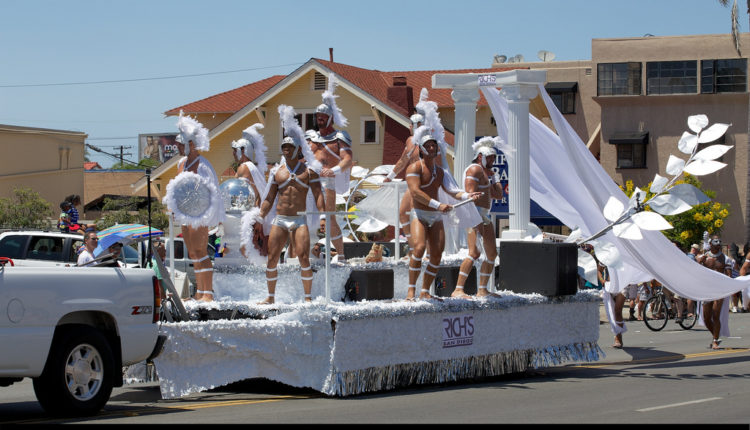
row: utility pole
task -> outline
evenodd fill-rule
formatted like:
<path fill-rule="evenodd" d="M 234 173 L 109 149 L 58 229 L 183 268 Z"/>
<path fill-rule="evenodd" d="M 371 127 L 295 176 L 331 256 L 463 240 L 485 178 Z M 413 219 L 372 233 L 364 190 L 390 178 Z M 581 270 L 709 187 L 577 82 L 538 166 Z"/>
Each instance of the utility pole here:
<path fill-rule="evenodd" d="M 118 147 L 114 147 L 119 149 L 120 154 L 119 159 L 120 157 L 120 162 L 121 166 L 123 165 L 124 161 L 124 155 L 128 155 L 129 156 L 133 154 L 129 153 L 123 153 L 124 149 L 129 149 L 132 147 L 130 146 L 122 146 L 122 145 Z"/>

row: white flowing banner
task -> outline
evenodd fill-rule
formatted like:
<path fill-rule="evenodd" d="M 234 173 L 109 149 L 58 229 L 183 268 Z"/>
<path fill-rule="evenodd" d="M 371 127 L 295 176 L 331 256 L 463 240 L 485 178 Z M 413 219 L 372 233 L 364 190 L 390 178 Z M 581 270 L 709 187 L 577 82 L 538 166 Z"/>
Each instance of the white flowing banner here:
<path fill-rule="evenodd" d="M 611 196 L 627 206 L 628 198 L 609 176 L 557 109 L 542 86 L 540 91 L 559 136 L 553 132 L 534 116 L 530 114 L 530 197 L 547 211 L 571 228 L 579 227 L 585 235 L 589 236 L 609 225 L 602 212 Z M 656 279 L 672 291 L 682 296 L 698 300 L 714 300 L 723 298 L 750 286 L 750 275 L 733 279 L 697 264 L 689 258 L 660 232 L 643 230 L 641 240 L 618 238 L 610 231 L 603 239 L 614 244 L 621 257 L 623 264 L 610 272 L 611 279 L 605 289 L 611 294 L 616 294 L 630 284 Z M 498 131 L 501 137 L 507 138 L 507 130 L 499 126 L 507 120 L 507 103 L 496 88 L 482 87 L 481 90 L 488 101 L 498 124 Z"/>

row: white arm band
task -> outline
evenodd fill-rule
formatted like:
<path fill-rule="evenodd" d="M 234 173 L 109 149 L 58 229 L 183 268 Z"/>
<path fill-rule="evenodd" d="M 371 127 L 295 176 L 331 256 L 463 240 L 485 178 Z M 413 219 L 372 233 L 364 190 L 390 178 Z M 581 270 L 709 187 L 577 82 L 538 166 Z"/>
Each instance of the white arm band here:
<path fill-rule="evenodd" d="M 387 176 L 387 179 L 392 180 L 396 177 L 396 175 L 395 171 L 391 171 Z"/>
<path fill-rule="evenodd" d="M 439 201 L 432 199 L 431 199 L 428 204 L 429 207 L 436 209 L 438 209 L 441 203 Z"/>
<path fill-rule="evenodd" d="M 493 184 L 501 182 L 500 181 L 500 175 L 496 173 L 496 174 L 492 177 L 490 182 Z"/>
<path fill-rule="evenodd" d="M 331 169 L 331 171 L 336 175 L 337 175 L 341 173 L 342 168 L 338 165 Z"/>

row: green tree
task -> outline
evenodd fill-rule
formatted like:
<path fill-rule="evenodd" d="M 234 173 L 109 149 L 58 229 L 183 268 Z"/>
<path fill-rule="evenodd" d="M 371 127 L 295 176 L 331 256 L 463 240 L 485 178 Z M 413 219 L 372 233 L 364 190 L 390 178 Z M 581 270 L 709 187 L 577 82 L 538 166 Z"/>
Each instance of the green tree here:
<path fill-rule="evenodd" d="M 730 215 L 729 204 L 711 201 L 694 206 L 691 210 L 675 215 L 663 217 L 674 227 L 661 232 L 671 241 L 678 243 L 682 249 L 688 249 L 692 243 L 698 243 L 702 241 L 703 234 L 706 230 L 709 234 L 720 234 L 726 218 Z M 713 200 L 716 194 L 714 191 L 702 188 L 702 183 L 694 176 L 685 173 L 684 179 L 674 184 L 687 183 L 699 189 L 708 197 Z M 634 187 L 633 181 L 627 180 L 625 187 L 620 187 L 629 198 L 633 193 Z M 652 198 L 653 193 L 647 191 L 646 199 Z M 642 188 L 642 190 L 650 190 L 651 183 Z M 647 205 L 645 210 L 651 210 Z"/>
<path fill-rule="evenodd" d="M 111 169 L 116 170 L 143 170 L 146 168 L 154 168 L 160 165 L 158 161 L 150 158 L 146 158 L 141 160 L 138 164 L 134 164 L 128 161 L 118 162 L 114 163 L 111 167 Z"/>
<path fill-rule="evenodd" d="M 130 197 L 125 199 L 119 199 L 105 198 L 102 210 L 103 216 L 96 222 L 97 230 L 102 230 L 117 224 L 127 224 L 132 223 L 148 225 L 148 208 L 142 208 L 138 208 L 144 197 Z M 163 204 L 157 201 L 152 201 L 151 206 L 151 223 L 152 227 L 163 230 L 167 229 L 169 225 L 169 220 L 166 208 Z"/>
<path fill-rule="evenodd" d="M 0 198 L 0 225 L 9 228 L 51 229 L 53 224 L 49 219 L 55 215 L 52 209 L 52 204 L 43 199 L 38 193 L 29 188 L 14 188 L 12 198 Z"/>

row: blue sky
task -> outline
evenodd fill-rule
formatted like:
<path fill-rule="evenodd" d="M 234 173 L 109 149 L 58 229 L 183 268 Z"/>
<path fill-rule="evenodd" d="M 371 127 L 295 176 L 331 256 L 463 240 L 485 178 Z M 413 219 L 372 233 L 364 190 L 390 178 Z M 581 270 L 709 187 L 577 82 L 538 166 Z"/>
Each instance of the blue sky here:
<path fill-rule="evenodd" d="M 115 146 L 131 146 L 124 152 L 137 153 L 137 134 L 175 132 L 175 117 L 164 118 L 164 111 L 277 74 L 287 74 L 312 57 L 328 59 L 330 46 L 334 48 L 334 60 L 355 66 L 390 71 L 474 68 L 489 67 L 495 54 L 523 55 L 527 61 L 536 60 L 538 50 L 552 51 L 558 60 L 590 59 L 592 38 L 629 37 L 729 33 L 731 11 L 714 0 L 531 0 L 391 1 L 363 2 L 319 0 L 315 1 L 153 0 L 106 1 L 102 0 L 0 0 L 0 59 L 0 124 L 81 131 L 89 134 L 88 142 L 112 153 L 120 151 Z M 90 151 L 91 159 L 108 168 L 115 160 Z M 741 16 L 741 31 L 748 31 L 747 15 Z M 127 81 L 80 85 L 74 82 Z M 201 74 L 205 76 L 171 78 Z M 235 73 L 215 73 L 242 70 Z"/>

